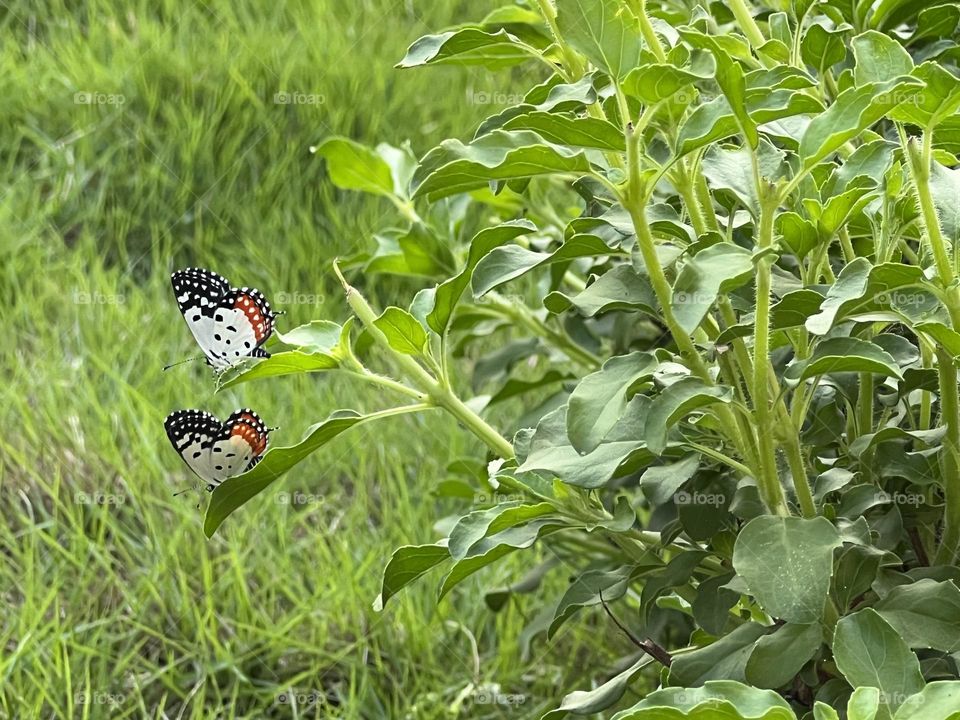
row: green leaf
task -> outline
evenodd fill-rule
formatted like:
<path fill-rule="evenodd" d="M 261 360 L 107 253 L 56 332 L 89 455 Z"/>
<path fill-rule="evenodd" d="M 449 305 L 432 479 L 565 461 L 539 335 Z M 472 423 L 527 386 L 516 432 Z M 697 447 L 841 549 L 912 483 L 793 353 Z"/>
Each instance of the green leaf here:
<path fill-rule="evenodd" d="M 521 526 L 511 527 L 482 539 L 471 546 L 468 555 L 455 563 L 450 571 L 443 579 L 438 595 L 438 601 L 447 595 L 452 588 L 477 571 L 499 560 L 514 551 L 531 547 L 541 535 L 547 534 L 570 527 L 550 519 L 539 519 Z"/>
<path fill-rule="evenodd" d="M 538 53 L 536 49 L 522 42 L 518 38 L 503 30 L 493 33 L 470 27 L 421 37 L 410 46 L 404 57 L 396 66 L 402 69 L 430 65 L 481 66 L 491 70 L 497 70 L 516 65 L 536 57 Z"/>
<path fill-rule="evenodd" d="M 732 399 L 733 392 L 732 388 L 706 385 L 697 378 L 685 378 L 667 387 L 653 399 L 645 422 L 644 431 L 648 450 L 656 455 L 660 455 L 666 447 L 668 430 L 684 417 L 695 410 L 718 402 L 727 403 Z"/>
<path fill-rule="evenodd" d="M 682 156 L 690 152 L 737 133 L 738 127 L 735 115 L 726 97 L 720 96 L 711 101 L 698 105 L 680 128 L 677 144 L 677 155 Z M 763 125 L 802 114 L 815 114 L 823 111 L 823 106 L 812 96 L 791 89 L 777 88 L 747 93 L 747 111 L 754 124 Z"/>
<path fill-rule="evenodd" d="M 673 96 L 681 90 L 700 80 L 706 79 L 705 77 L 683 69 L 667 64 L 651 63 L 635 68 L 628 73 L 622 84 L 623 91 L 628 94 L 639 99 L 647 105 L 652 105 Z"/>
<path fill-rule="evenodd" d="M 577 117 L 551 112 L 535 111 L 515 116 L 502 125 L 505 130 L 529 130 L 535 132 L 548 141 L 565 146 L 625 152 L 626 148 L 624 133 L 608 121 L 591 117 Z"/>
<path fill-rule="evenodd" d="M 755 217 L 759 217 L 760 203 L 757 193 L 753 167 L 753 154 L 749 147 L 739 147 L 735 149 L 724 149 L 715 145 L 708 149 L 703 160 L 703 172 L 713 190 L 724 190 L 733 194 Z M 757 154 L 759 171 L 762 177 L 772 181 L 778 179 L 785 172 L 784 153 L 765 139 L 760 144 Z"/>
<path fill-rule="evenodd" d="M 557 173 L 587 173 L 591 167 L 583 150 L 577 150 L 550 143 L 536 133 L 524 130 L 518 131 L 494 130 L 468 144 L 450 138 L 426 154 L 412 181 L 415 187 L 414 197 L 427 197 L 430 201 L 484 187 L 489 181 L 517 179 Z"/>
<path fill-rule="evenodd" d="M 943 121 L 956 114 L 960 106 L 960 80 L 936 62 L 930 61 L 917 67 L 912 74 L 925 83 L 925 87 L 917 92 L 915 98 L 893 110 L 890 115 L 893 119 L 925 128 L 932 129 L 940 125 Z"/>
<path fill-rule="evenodd" d="M 637 705 L 614 716 L 613 720 L 796 720 L 796 716 L 786 701 L 773 691 L 755 689 L 733 681 L 720 680 L 706 682 L 703 687 L 691 688 L 670 687 L 653 692 Z"/>
<path fill-rule="evenodd" d="M 204 532 L 208 538 L 212 536 L 227 516 L 265 489 L 288 470 L 312 453 L 355 425 L 365 421 L 380 418 L 380 414 L 363 415 L 347 409 L 333 414 L 327 419 L 310 427 L 302 441 L 293 446 L 270 449 L 256 466 L 241 475 L 229 479 L 214 489 L 204 520 Z"/>
<path fill-rule="evenodd" d="M 836 26 L 826 18 L 821 22 L 814 22 L 807 29 L 803 36 L 801 43 L 801 55 L 803 60 L 807 65 L 817 68 L 821 73 L 847 57 L 848 36 L 854 28 L 846 22 Z"/>
<path fill-rule="evenodd" d="M 575 691 L 565 696 L 558 708 L 545 714 L 540 720 L 561 720 L 570 713 L 581 716 L 595 714 L 612 706 L 620 700 L 626 692 L 629 686 L 642 670 L 653 662 L 653 658 L 645 653 L 638 661 L 628 668 L 597 687 L 589 691 Z"/>
<path fill-rule="evenodd" d="M 572 581 L 557 606 L 546 638 L 551 639 L 567 620 L 582 608 L 600 604 L 602 595 L 603 602 L 609 603 L 621 598 L 626 591 L 634 568 L 630 566 L 625 566 L 612 571 L 588 570 Z"/>
<path fill-rule="evenodd" d="M 960 169 L 949 169 L 934 160 L 931 170 L 930 189 L 943 234 L 955 245 L 960 243 Z"/>
<path fill-rule="evenodd" d="M 531 440 L 528 454 L 522 465 L 517 469 L 518 473 L 548 471 L 563 479 L 566 483 L 586 488 L 596 488 L 604 485 L 624 466 L 632 466 L 635 459 L 643 460 L 651 456 L 645 451 L 641 433 L 650 401 L 646 397 L 638 395 L 631 400 L 625 412 L 616 425 L 593 452 L 581 455 L 570 443 L 566 433 L 566 405 L 542 417 Z"/>
<path fill-rule="evenodd" d="M 960 643 L 960 591 L 955 584 L 949 581 L 938 582 L 931 579 L 922 579 L 914 583 L 896 587 L 873 607 L 896 631 L 911 648 L 931 648 L 948 653 L 956 652 Z"/>
<path fill-rule="evenodd" d="M 544 299 L 544 306 L 552 312 L 558 314 L 574 307 L 584 317 L 595 317 L 607 312 L 640 310 L 657 317 L 657 302 L 655 294 L 647 277 L 641 275 L 629 264 L 624 263 L 616 266 L 602 275 L 584 290 L 571 298 L 558 291 L 551 292 Z"/>
<path fill-rule="evenodd" d="M 877 688 L 869 687 L 860 687 L 855 689 L 848 701 L 847 708 L 847 720 L 875 720 L 880 710 L 880 692 Z"/>
<path fill-rule="evenodd" d="M 391 348 L 396 351 L 408 355 L 419 355 L 423 353 L 427 340 L 426 332 L 420 322 L 407 311 L 395 306 L 390 306 L 374 321 L 374 325 L 385 335 Z"/>
<path fill-rule="evenodd" d="M 640 58 L 643 45 L 634 19 L 625 5 L 617 0 L 557 0 L 557 24 L 565 41 L 588 58 L 593 65 L 607 72 L 616 79 L 623 78 L 628 71 L 640 64 Z"/>
<path fill-rule="evenodd" d="M 775 233 L 780 236 L 793 253 L 801 260 L 807 256 L 819 243 L 819 236 L 816 225 L 794 212 L 782 212 L 775 218 Z"/>
<path fill-rule="evenodd" d="M 436 289 L 434 305 L 426 320 L 429 326 L 437 333 L 442 335 L 446 330 L 456 306 L 469 283 L 475 268 L 481 259 L 494 249 L 522 235 L 534 232 L 537 227 L 527 220 L 513 220 L 478 232 L 471 240 L 467 262 L 463 270 L 454 277 L 440 284 Z"/>
<path fill-rule="evenodd" d="M 863 686 L 878 688 L 881 692 L 882 709 L 879 718 L 890 718 L 905 699 L 923 689 L 924 683 L 917 657 L 889 624 L 871 607 L 841 618 L 837 624 L 833 641 L 834 658 L 838 668 L 850 684 L 855 688 Z"/>
<path fill-rule="evenodd" d="M 759 141 L 756 124 L 750 114 L 746 105 L 746 82 L 743 67 L 724 52 L 716 52 L 714 56 L 717 63 L 716 80 L 728 101 L 740 130 L 751 149 L 756 149 Z"/>
<path fill-rule="evenodd" d="M 612 357 L 604 363 L 601 369 L 584 377 L 574 390 L 568 401 L 567 420 L 567 431 L 570 442 L 580 453 L 588 453 L 596 449 L 624 412 L 632 386 L 642 378 L 650 376 L 659 364 L 658 360 L 649 352 L 635 352 L 628 355 Z"/>
<path fill-rule="evenodd" d="M 747 250 L 731 243 L 719 243 L 699 252 L 684 264 L 673 287 L 672 304 L 674 314 L 681 328 L 689 334 L 694 333 L 721 293 L 726 294 L 752 280 L 754 268 L 751 253 Z"/>
<path fill-rule="evenodd" d="M 730 618 L 730 610 L 740 601 L 741 595 L 725 587 L 734 577 L 734 573 L 729 573 L 712 577 L 700 582 L 692 606 L 693 615 L 698 625 L 707 632 L 714 635 L 722 635 Z"/>
<path fill-rule="evenodd" d="M 539 252 L 514 245 L 509 245 L 496 248 L 480 260 L 474 270 L 471 282 L 474 296 L 479 298 L 504 283 L 518 278 L 537 268 L 582 257 L 624 254 L 622 250 L 609 247 L 601 238 L 591 235 L 575 235 L 562 244 L 558 249 L 551 253 Z"/>
<path fill-rule="evenodd" d="M 450 250 L 438 236 L 428 227 L 420 223 L 415 223 L 407 228 L 388 228 L 374 235 L 377 246 L 374 252 L 368 256 L 360 256 L 366 260 L 365 272 L 371 274 L 382 273 L 428 277 L 445 276 L 454 271 L 455 266 Z"/>
<path fill-rule="evenodd" d="M 299 351 L 288 351 L 273 354 L 269 357 L 258 362 L 245 370 L 232 369 L 225 373 L 218 385 L 218 391 L 246 382 L 258 379 L 311 372 L 318 372 L 336 369 L 340 366 L 340 360 L 332 355 L 325 353 L 306 353 Z"/>
<path fill-rule="evenodd" d="M 767 633 L 767 628 L 750 621 L 706 646 L 677 656 L 670 667 L 670 684 L 690 687 L 699 686 L 712 681 L 728 679 L 740 682 L 745 681 L 745 668 L 756 641 Z"/>
<path fill-rule="evenodd" d="M 450 533 L 448 545 L 450 555 L 456 562 L 467 557 L 473 547 L 487 536 L 529 521 L 536 518 L 554 513 L 556 508 L 550 503 L 544 502 L 535 504 L 504 503 L 485 509 L 472 512 L 460 518 Z"/>
<path fill-rule="evenodd" d="M 733 559 L 734 567 L 762 608 L 771 615 L 798 624 L 817 623 L 822 616 L 830 586 L 833 550 L 841 544 L 839 533 L 829 521 L 822 517 L 811 519 L 784 517 L 762 516 L 751 520 L 741 531 L 735 543 Z"/>
<path fill-rule="evenodd" d="M 260 360 L 251 366 L 241 365 L 226 371 L 218 380 L 217 391 L 245 382 L 257 379 L 310 372 L 328 371 L 340 367 L 343 349 L 349 342 L 349 333 L 353 323 L 349 321 L 343 326 L 329 321 L 320 320 L 294 328 L 285 334 L 278 331 L 274 333 L 282 343 L 300 348 L 298 350 L 274 353 L 268 358 Z"/>
<path fill-rule="evenodd" d="M 393 554 L 384 571 L 380 594 L 375 601 L 373 607 L 376 612 L 382 611 L 387 601 L 402 589 L 445 561 L 450 559 L 450 554 L 444 545 L 436 544 L 428 544 L 416 546 L 410 545 L 399 547 Z"/>
<path fill-rule="evenodd" d="M 539 388 L 575 378 L 574 374 L 554 369 L 550 369 L 540 376 L 531 380 L 522 380 L 515 378 L 511 378 L 494 394 L 490 398 L 488 407 L 502 401 L 528 393 Z"/>
<path fill-rule="evenodd" d="M 898 290 L 920 285 L 924 281 L 923 270 L 919 267 L 887 262 L 873 267 L 866 258 L 858 257 L 845 266 L 828 292 L 818 313 L 808 318 L 805 324 L 807 329 L 815 335 L 825 335 L 841 321 L 856 311 L 879 308 L 890 305 Z"/>
<path fill-rule="evenodd" d="M 839 713 L 828 705 L 820 701 L 816 701 L 813 709 L 814 720 L 841 720 Z"/>
<path fill-rule="evenodd" d="M 829 108 L 810 122 L 800 141 L 799 152 L 803 169 L 808 170 L 886 115 L 889 111 L 908 100 L 912 92 L 921 87 L 921 81 L 907 77 L 884 83 L 869 83 L 843 91 Z"/>
<path fill-rule="evenodd" d="M 760 688 L 775 689 L 787 684 L 817 652 L 822 643 L 822 629 L 818 623 L 804 625 L 787 623 L 774 632 L 759 639 L 748 660 L 745 671 L 747 681 L 752 685 Z"/>
<path fill-rule="evenodd" d="M 869 30 L 853 38 L 851 42 L 855 60 L 855 81 L 857 85 L 890 81 L 900 76 L 909 75 L 914 68 L 914 64 L 908 52 L 893 38 L 873 30 Z"/>
<path fill-rule="evenodd" d="M 371 149 L 344 137 L 333 137 L 325 140 L 317 147 L 315 153 L 326 160 L 328 172 L 333 183 L 339 188 L 389 196 L 394 193 L 394 181 L 390 166 L 381 156 Z"/>
<path fill-rule="evenodd" d="M 843 372 L 868 372 L 902 379 L 902 375 L 895 359 L 878 345 L 872 342 L 850 337 L 835 337 L 823 341 L 817 344 L 809 360 L 798 362 L 795 366 L 799 372 L 798 379 L 802 380 L 821 375 Z M 790 376 L 797 377 L 797 371 L 791 371 Z"/>
<path fill-rule="evenodd" d="M 671 501 L 682 485 L 692 477 L 699 467 L 700 463 L 700 456 L 696 454 L 690 454 L 676 462 L 658 466 L 652 466 L 645 471 L 641 477 L 641 487 L 646 497 L 655 505 L 661 505 Z"/>
<path fill-rule="evenodd" d="M 954 681 L 940 681 L 930 683 L 919 693 L 908 698 L 899 709 L 895 716 L 895 720 L 960 720 L 960 682 Z"/>

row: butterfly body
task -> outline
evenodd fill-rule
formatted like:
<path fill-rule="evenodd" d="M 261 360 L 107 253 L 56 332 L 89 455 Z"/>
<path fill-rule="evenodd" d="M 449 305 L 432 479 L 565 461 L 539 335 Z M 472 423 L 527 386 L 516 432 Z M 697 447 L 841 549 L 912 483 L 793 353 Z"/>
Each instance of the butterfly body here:
<path fill-rule="evenodd" d="M 247 471 L 259 462 L 268 445 L 269 430 L 257 414 L 248 408 L 235 411 L 224 423 L 209 413 L 196 409 L 177 410 L 166 417 L 164 425 L 168 437 L 174 448 L 188 466 L 206 485 L 207 489 L 211 491 L 228 479 Z"/>
<path fill-rule="evenodd" d="M 223 277 L 211 271 L 199 268 L 189 268 L 172 273 L 171 280 L 179 309 L 195 339 L 203 352 L 208 364 L 219 370 L 229 368 L 247 357 L 269 357 L 268 353 L 261 347 L 272 334 L 275 315 L 263 294 L 258 290 L 251 288 L 235 288 Z"/>

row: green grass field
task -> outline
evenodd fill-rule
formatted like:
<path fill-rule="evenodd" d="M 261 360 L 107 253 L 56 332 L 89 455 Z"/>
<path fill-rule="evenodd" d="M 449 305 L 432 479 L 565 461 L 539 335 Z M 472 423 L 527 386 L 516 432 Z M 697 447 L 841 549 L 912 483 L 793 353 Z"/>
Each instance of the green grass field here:
<path fill-rule="evenodd" d="M 371 611 L 383 567 L 393 547 L 436 539 L 433 523 L 456 507 L 430 494 L 451 459 L 481 452 L 477 442 L 439 416 L 396 419 L 350 433 L 231 517 L 213 541 L 204 540 L 195 495 L 171 496 L 192 481 L 163 434 L 162 419 L 172 408 L 199 407 L 223 416 L 248 404 L 279 429 L 272 441 L 287 445 L 335 408 L 373 409 L 384 402 L 367 388 L 320 376 L 253 383 L 215 395 L 210 370 L 196 362 L 162 373 L 162 365 L 196 353 L 169 288 L 169 271 L 189 265 L 209 266 L 239 284 L 258 286 L 284 311 L 283 328 L 325 316 L 340 322 L 347 314 L 329 279 L 329 259 L 364 247 L 393 210 L 387 203 L 334 190 L 308 148 L 332 133 L 368 142 L 410 140 L 419 154 L 447 135 L 468 136 L 489 108 L 466 102 L 471 89 L 509 93 L 508 79 L 447 69 L 405 73 L 391 68 L 413 38 L 483 14 L 488 2 L 245 0 L 241 2 L 12 0 L 0 6 L 0 138 L 0 296 L 6 340 L 0 347 L 4 377 L 0 390 L 0 718 L 348 718 L 535 717 L 558 704 L 563 688 L 588 686 L 591 673 L 626 652 L 627 643 L 605 624 L 603 631 L 574 621 L 551 643 L 540 638 L 524 654 L 520 631 L 540 607 L 534 599 L 492 615 L 477 590 L 514 579 L 503 569 L 482 574 L 437 606 L 429 582 L 405 593 L 380 614 Z M 521 704 L 470 704 L 488 682 L 524 699 Z M 401 287 L 368 288 L 380 304 Z"/>

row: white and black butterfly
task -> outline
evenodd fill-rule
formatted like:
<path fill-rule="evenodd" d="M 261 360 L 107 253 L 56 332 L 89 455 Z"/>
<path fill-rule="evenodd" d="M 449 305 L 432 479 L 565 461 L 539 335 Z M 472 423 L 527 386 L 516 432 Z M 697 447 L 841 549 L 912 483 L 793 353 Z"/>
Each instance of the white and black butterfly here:
<path fill-rule="evenodd" d="M 252 288 L 235 288 L 222 276 L 206 269 L 189 268 L 172 273 L 171 279 L 178 306 L 189 328 L 204 354 L 208 364 L 220 370 L 228 368 L 247 357 L 270 357 L 262 347 L 273 331 L 275 314 L 261 292 Z"/>
<path fill-rule="evenodd" d="M 164 423 L 165 430 L 174 448 L 189 467 L 206 485 L 207 490 L 211 491 L 228 479 L 252 468 L 260 461 L 268 443 L 268 435 L 270 431 L 256 413 L 248 408 L 235 411 L 224 423 L 210 413 L 194 409 L 177 410 L 168 415 Z"/>

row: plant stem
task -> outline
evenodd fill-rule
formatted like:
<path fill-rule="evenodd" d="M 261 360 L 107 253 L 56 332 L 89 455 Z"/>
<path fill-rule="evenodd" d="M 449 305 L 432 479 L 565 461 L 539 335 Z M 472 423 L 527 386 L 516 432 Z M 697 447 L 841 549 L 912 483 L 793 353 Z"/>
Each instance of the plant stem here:
<path fill-rule="evenodd" d="M 767 41 L 760 28 L 754 19 L 749 9 L 743 0 L 729 0 L 728 4 L 734 15 L 740 28 L 744 33 L 752 46 L 756 49 L 762 46 Z"/>
<path fill-rule="evenodd" d="M 347 371 L 353 376 L 362 381 L 377 385 L 418 400 L 423 401 L 425 398 L 423 394 L 415 389 L 386 376 L 371 372 L 361 365 L 356 369 Z"/>
<path fill-rule="evenodd" d="M 944 529 L 940 545 L 936 554 L 935 564 L 952 564 L 956 561 L 960 540 L 960 396 L 958 392 L 957 369 L 954 359 L 949 351 L 939 345 L 936 350 L 938 362 L 938 374 L 940 389 L 940 402 L 942 419 L 948 428 L 943 442 L 942 459 L 942 469 L 945 492 Z"/>
<path fill-rule="evenodd" d="M 667 57 L 659 38 L 653 28 L 646 10 L 646 0 L 630 0 L 631 9 L 635 14 L 640 25 L 641 33 L 649 49 L 655 56 L 659 63 L 667 63 Z"/>
<path fill-rule="evenodd" d="M 626 192 L 620 195 L 621 203 L 629 212 L 637 237 L 638 246 L 652 286 L 663 314 L 663 319 L 681 355 L 688 363 L 692 373 L 708 385 L 715 385 L 714 379 L 689 334 L 682 328 L 673 311 L 673 299 L 672 290 L 661 266 L 656 250 L 656 245 L 646 215 L 647 194 L 641 176 L 639 145 L 641 136 L 632 126 L 628 126 L 626 132 L 628 179 Z M 728 406 L 720 405 L 717 409 L 717 414 L 721 421 L 724 429 L 741 455 L 745 455 L 746 442 L 740 431 L 736 415 Z"/>
<path fill-rule="evenodd" d="M 788 513 L 776 466 L 775 444 L 772 432 L 768 378 L 770 345 L 771 270 L 773 260 L 772 256 L 767 255 L 757 260 L 756 277 L 756 303 L 752 393 L 759 445 L 761 472 L 762 477 L 758 478 L 760 491 L 769 510 L 775 514 L 784 515 Z M 761 193 L 761 211 L 758 232 L 758 245 L 761 251 L 772 247 L 774 214 L 778 203 L 775 195 L 771 192 Z M 758 188 L 773 191 L 763 187 L 764 181 L 758 177 Z"/>
<path fill-rule="evenodd" d="M 567 81 L 574 81 L 584 74 L 585 68 L 576 53 L 565 41 L 557 23 L 557 14 L 551 0 L 536 0 L 541 13 L 550 29 L 554 39 L 561 51 L 566 67 Z"/>
<path fill-rule="evenodd" d="M 947 428 L 942 455 L 942 469 L 945 494 L 944 531 L 936 556 L 935 564 L 954 563 L 960 546 L 960 396 L 958 392 L 956 364 L 952 355 L 945 347 L 936 346 L 940 392 L 940 403 L 942 419 Z M 945 239 L 941 230 L 930 187 L 932 152 L 932 130 L 924 131 L 921 146 L 918 150 L 916 140 L 906 141 L 905 146 L 926 236 L 935 261 L 939 281 L 944 290 L 946 304 L 954 330 L 960 330 L 960 290 L 957 286 L 956 277 Z M 905 139 L 901 128 L 901 142 Z"/>
<path fill-rule="evenodd" d="M 346 282 L 335 262 L 334 269 L 343 286 L 348 304 L 361 321 L 376 343 L 388 353 L 413 383 L 423 391 L 435 405 L 447 410 L 500 457 L 507 459 L 514 457 L 514 450 L 512 444 L 461 401 L 451 390 L 440 383 L 410 356 L 399 353 L 392 349 L 385 335 L 375 325 L 377 315 L 359 292 Z"/>
<path fill-rule="evenodd" d="M 500 313 L 536 335 L 543 338 L 552 344 L 574 361 L 591 370 L 601 367 L 602 360 L 597 356 L 573 342 L 569 337 L 552 329 L 530 313 L 529 309 L 525 305 L 511 303 L 492 291 L 486 296 L 492 305 L 498 309 Z"/>
<path fill-rule="evenodd" d="M 938 277 L 947 295 L 947 307 L 954 329 L 960 330 L 960 292 L 955 286 L 956 279 L 946 241 L 941 230 L 930 187 L 932 152 L 932 132 L 926 131 L 923 136 L 921 148 L 918 149 L 916 141 L 912 139 L 906 143 L 905 151 L 908 158 L 924 227 L 937 270 Z"/>

